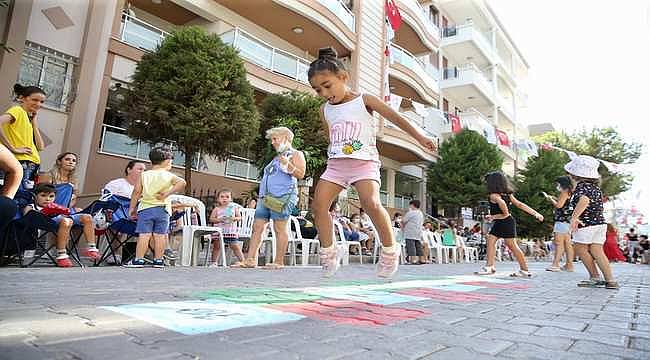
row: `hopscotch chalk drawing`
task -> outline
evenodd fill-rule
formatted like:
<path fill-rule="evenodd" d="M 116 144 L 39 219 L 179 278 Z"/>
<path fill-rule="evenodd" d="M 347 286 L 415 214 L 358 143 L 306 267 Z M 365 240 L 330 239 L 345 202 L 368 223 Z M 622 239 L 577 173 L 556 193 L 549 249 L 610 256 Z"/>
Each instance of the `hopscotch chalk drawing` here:
<path fill-rule="evenodd" d="M 271 288 L 229 288 L 207 291 L 196 294 L 197 300 L 106 306 L 101 308 L 122 314 L 186 335 L 209 333 L 244 327 L 268 325 L 300 320 L 306 317 L 343 324 L 362 326 L 386 326 L 402 321 L 415 319 L 431 315 L 426 311 L 408 308 L 406 304 L 427 301 L 470 303 L 497 300 L 497 295 L 480 293 L 482 289 L 525 290 L 528 285 L 502 279 L 471 276 L 451 276 L 432 278 L 418 278 L 401 281 L 381 283 L 370 281 L 348 281 L 332 286 L 275 289 Z"/>

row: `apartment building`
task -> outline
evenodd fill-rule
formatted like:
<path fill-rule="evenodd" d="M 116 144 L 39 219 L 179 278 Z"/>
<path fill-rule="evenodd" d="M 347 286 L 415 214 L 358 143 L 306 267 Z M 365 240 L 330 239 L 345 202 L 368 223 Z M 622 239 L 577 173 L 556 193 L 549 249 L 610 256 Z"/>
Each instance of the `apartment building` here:
<path fill-rule="evenodd" d="M 320 47 L 333 46 L 350 69 L 351 88 L 379 96 L 391 92 L 391 105 L 429 136 L 441 140 L 452 131 L 446 113 L 459 116 L 467 127 L 476 127 L 480 119 L 511 134 L 513 139 L 525 133 L 517 124 L 516 109 L 522 96 L 518 91 L 517 78 L 525 75 L 527 65 L 487 6 L 481 0 L 440 1 L 396 0 L 403 21 L 391 42 L 389 61 L 384 55 L 388 30 L 382 0 L 21 0 L 0 9 L 0 27 L 4 29 L 4 42 L 16 51 L 0 54 L 0 98 L 5 105 L 11 100 L 11 86 L 15 81 L 43 86 L 49 98 L 39 117 L 48 146 L 43 155 L 43 164 L 46 169 L 60 151 L 72 151 L 81 155 L 79 167 L 82 194 L 94 194 L 108 181 L 118 176 L 129 159 L 147 159 L 148 144 L 127 137 L 123 115 L 114 106 L 144 53 L 154 50 L 170 31 L 179 26 L 198 25 L 217 35 L 240 51 L 258 102 L 269 94 L 292 90 L 312 92 L 306 77 L 306 70 Z M 431 206 L 425 195 L 427 166 L 438 156 L 427 152 L 413 139 L 377 115 L 378 145 L 382 161 L 381 202 L 393 211 L 406 208 L 410 199 L 416 198 Z M 237 194 L 255 187 L 258 172 L 247 154 L 237 154 L 222 162 L 204 154 L 196 154 L 193 182 L 195 188 L 212 189 L 228 186 Z M 508 156 L 513 172 L 517 153 L 505 145 L 501 150 Z M 180 173 L 184 159 L 179 152 L 174 160 Z M 384 86 L 387 66 L 389 90 Z"/>

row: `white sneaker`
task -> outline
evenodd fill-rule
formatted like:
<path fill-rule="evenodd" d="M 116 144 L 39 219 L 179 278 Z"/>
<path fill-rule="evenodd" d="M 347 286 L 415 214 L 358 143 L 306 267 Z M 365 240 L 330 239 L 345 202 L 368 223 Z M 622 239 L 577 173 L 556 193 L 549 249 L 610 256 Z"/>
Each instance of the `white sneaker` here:
<path fill-rule="evenodd" d="M 384 278 L 390 278 L 394 276 L 398 269 L 401 252 L 401 245 L 395 243 L 393 252 L 387 252 L 382 248 L 380 252 L 379 260 L 377 266 L 377 276 Z"/>
<path fill-rule="evenodd" d="M 328 278 L 334 275 L 338 270 L 340 266 L 338 246 L 334 242 L 329 248 L 320 247 L 320 259 L 323 270 L 323 276 Z"/>

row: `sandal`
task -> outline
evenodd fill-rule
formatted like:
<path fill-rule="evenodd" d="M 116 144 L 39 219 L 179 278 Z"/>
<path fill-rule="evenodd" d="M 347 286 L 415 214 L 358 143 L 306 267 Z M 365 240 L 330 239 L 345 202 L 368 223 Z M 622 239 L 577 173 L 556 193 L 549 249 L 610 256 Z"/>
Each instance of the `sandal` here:
<path fill-rule="evenodd" d="M 528 278 L 532 277 L 532 273 L 526 270 L 518 270 L 520 271 L 510 274 L 511 277 L 517 277 Z"/>
<path fill-rule="evenodd" d="M 481 267 L 480 271 L 475 272 L 476 275 L 491 275 L 496 273 L 496 270 L 494 266 L 483 266 L 485 267 Z"/>
<path fill-rule="evenodd" d="M 605 281 L 599 279 L 591 278 L 592 279 L 584 280 L 580 281 L 577 285 L 578 287 L 591 288 L 601 287 L 605 285 Z"/>
<path fill-rule="evenodd" d="M 613 290 L 619 289 L 619 284 L 615 281 L 606 281 L 605 284 L 605 288 L 608 289 L 615 289 Z"/>
<path fill-rule="evenodd" d="M 271 262 L 273 263 L 270 263 L 266 264 L 263 268 L 267 270 L 279 270 L 284 268 L 284 265 L 279 264 L 275 263 Z"/>
<path fill-rule="evenodd" d="M 560 267 L 556 266 L 551 266 L 547 268 L 544 270 L 551 272 L 559 272 L 563 270 Z"/>
<path fill-rule="evenodd" d="M 233 268 L 253 268 L 257 267 L 256 260 L 254 259 L 244 259 L 246 260 L 236 262 L 229 267 Z"/>

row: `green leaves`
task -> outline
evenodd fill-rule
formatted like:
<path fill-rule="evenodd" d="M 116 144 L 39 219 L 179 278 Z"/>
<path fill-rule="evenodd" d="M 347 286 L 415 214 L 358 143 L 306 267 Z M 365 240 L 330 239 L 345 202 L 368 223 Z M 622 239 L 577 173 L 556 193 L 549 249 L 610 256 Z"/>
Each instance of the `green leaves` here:
<path fill-rule="evenodd" d="M 246 79 L 246 70 L 236 51 L 230 46 L 224 44 L 217 35 L 208 33 L 200 27 L 182 27 L 168 36 L 154 52 L 145 54 L 138 64 L 127 94 L 120 105 L 129 119 L 128 135 L 153 144 L 168 140 L 175 141 L 181 151 L 187 155 L 200 151 L 223 160 L 233 152 L 244 153 L 258 134 L 259 122 L 251 86 Z"/>
<path fill-rule="evenodd" d="M 322 127 L 320 119 L 320 110 L 323 100 L 316 96 L 296 91 L 279 94 L 272 94 L 267 96 L 261 104 L 261 123 L 257 139 L 253 147 L 258 167 L 262 171 L 263 167 L 275 156 L 275 151 L 265 137 L 266 130 L 274 127 L 285 126 L 291 129 L 294 133 L 293 147 L 304 152 L 307 166 L 306 177 L 318 177 L 324 171 L 327 161 L 328 136 Z"/>
<path fill-rule="evenodd" d="M 556 182 L 557 177 L 565 175 L 564 166 L 569 160 L 565 153 L 558 151 L 547 151 L 541 150 L 538 157 L 529 158 L 526 169 L 520 172 L 516 180 L 516 194 L 517 198 L 542 214 L 545 218 L 544 223 L 539 223 L 536 219 L 529 215 L 518 209 L 514 209 L 514 215 L 517 220 L 518 230 L 518 235 L 526 237 L 545 237 L 550 235 L 552 231 L 554 208 L 551 202 L 545 199 L 542 194 L 543 191 L 551 195 L 557 195 Z"/>
<path fill-rule="evenodd" d="M 501 170 L 503 160 L 496 146 L 488 143 L 482 135 L 470 130 L 463 130 L 462 132 L 446 140 L 440 147 L 440 160 L 429 167 L 427 184 L 429 194 L 438 200 L 439 204 L 445 207 L 475 207 L 480 200 L 484 200 L 487 196 L 483 180 L 483 176 L 490 171 Z"/>
<path fill-rule="evenodd" d="M 626 141 L 616 129 L 612 127 L 594 128 L 590 130 L 583 130 L 572 134 L 568 134 L 561 132 L 550 132 L 533 139 L 539 143 L 550 143 L 561 148 L 572 151 L 579 154 L 589 155 L 596 158 L 616 163 L 634 163 L 640 156 L 643 150 L 643 145 L 638 143 Z M 605 166 L 601 166 L 599 170 L 602 178 L 601 188 L 606 196 L 612 197 L 628 190 L 632 184 L 633 176 L 625 174 L 615 174 L 610 172 Z"/>

